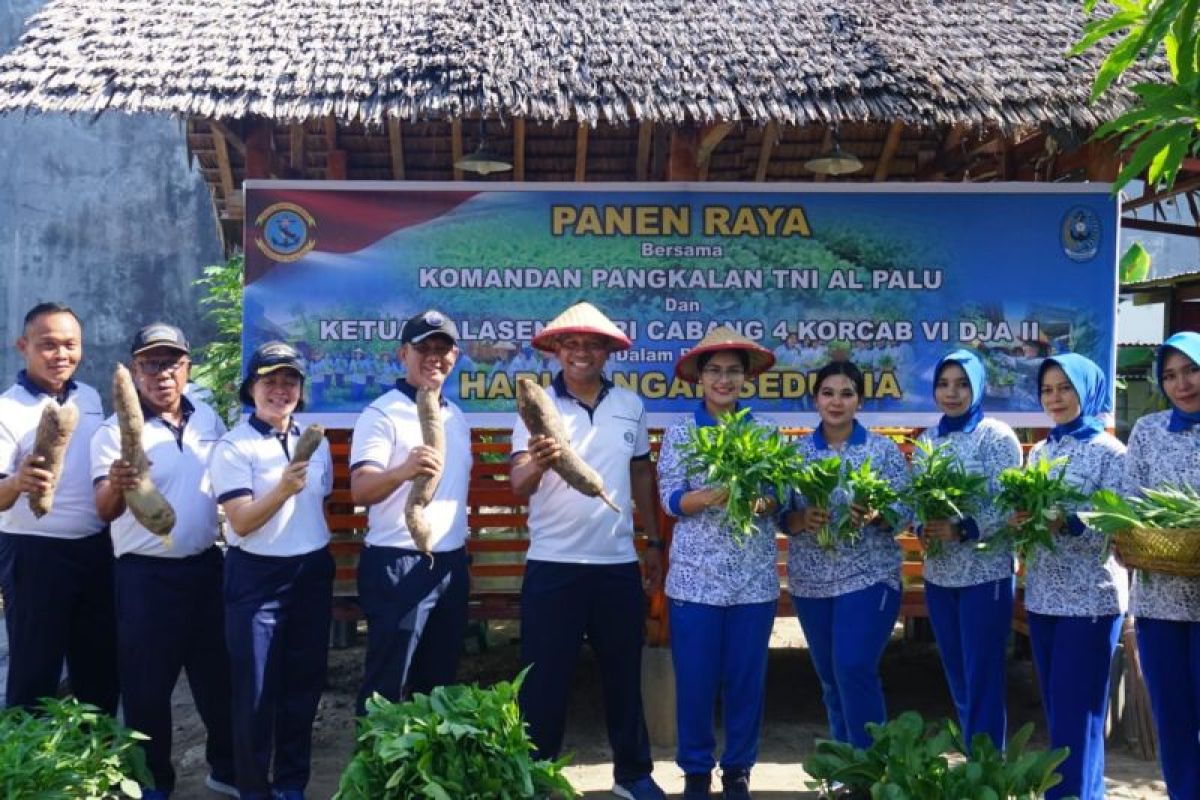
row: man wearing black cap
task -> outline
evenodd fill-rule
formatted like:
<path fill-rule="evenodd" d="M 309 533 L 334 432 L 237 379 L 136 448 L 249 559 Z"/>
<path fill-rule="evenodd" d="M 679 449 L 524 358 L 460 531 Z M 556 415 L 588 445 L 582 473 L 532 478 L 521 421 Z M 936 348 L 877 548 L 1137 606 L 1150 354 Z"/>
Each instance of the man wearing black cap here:
<path fill-rule="evenodd" d="M 454 681 L 467 619 L 468 594 L 466 500 L 471 467 L 470 428 L 461 410 L 441 396 L 444 383 L 456 362 L 458 332 L 453 322 L 433 309 L 407 319 L 401 334 L 399 355 L 407 376 L 363 411 L 354 428 L 351 453 L 351 486 L 353 502 L 370 506 L 368 532 L 358 568 L 359 598 L 369 625 L 363 684 L 357 703 L 358 714 L 364 713 L 364 701 L 375 691 L 392 701 Z M 405 520 L 405 506 L 414 477 L 441 475 L 432 501 L 423 511 L 433 535 L 429 544 L 433 557 L 420 553 Z M 424 444 L 415 400 L 420 388 L 438 392 L 445 435 L 445 453 Z"/>
<path fill-rule="evenodd" d="M 77 697 L 111 714 L 116 712 L 118 693 L 112 581 L 113 555 L 107 527 L 97 514 L 92 498 L 89 465 L 89 441 L 103 419 L 100 395 L 91 387 L 72 380 L 83 354 L 82 326 L 70 307 L 57 303 L 41 303 L 27 312 L 16 346 L 25 361 L 14 385 L 0 395 L 0 532 L 0 590 L 3 594 L 10 655 L 5 696 L 8 706 L 32 706 L 42 697 L 56 695 L 65 660 L 71 688 Z M 57 484 L 39 457 L 31 454 L 43 409 L 50 404 L 75 407 L 80 417 L 67 449 Z M 52 510 L 40 518 L 34 515 L 24 495 L 53 487 L 55 491 Z"/>
<path fill-rule="evenodd" d="M 150 479 L 174 509 L 176 519 L 169 544 L 140 524 L 126 508 L 124 491 L 137 487 L 138 469 L 120 458 L 120 435 L 116 415 L 105 421 L 92 439 L 91 459 L 96 509 L 102 519 L 110 522 L 116 561 L 116 602 L 120 676 L 126 725 L 151 737 L 142 744 L 156 786 L 142 793 L 149 800 L 164 800 L 174 788 L 175 776 L 171 763 L 171 694 L 181 669 L 186 669 L 193 697 L 208 734 L 206 757 L 211 770 L 206 786 L 234 798 L 230 710 L 230 688 L 223 622 L 223 557 L 217 546 L 217 509 L 207 465 L 211 448 L 225 432 L 225 426 L 209 406 L 184 394 L 189 374 L 188 341 L 177 327 L 161 322 L 142 327 L 133 338 L 131 370 L 145 420 L 141 443 L 150 464 Z"/>

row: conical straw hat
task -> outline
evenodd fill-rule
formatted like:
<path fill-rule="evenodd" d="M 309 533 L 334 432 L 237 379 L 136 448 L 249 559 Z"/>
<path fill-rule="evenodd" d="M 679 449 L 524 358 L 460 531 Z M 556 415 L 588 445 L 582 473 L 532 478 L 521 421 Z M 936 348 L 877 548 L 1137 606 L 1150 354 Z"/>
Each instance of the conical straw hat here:
<path fill-rule="evenodd" d="M 693 383 L 699 383 L 698 360 L 703 354 L 724 351 L 742 351 L 747 353 L 748 358 L 747 377 L 753 377 L 771 368 L 776 361 L 772 352 L 751 340 L 739 334 L 728 326 L 719 326 L 711 331 L 676 362 L 675 374 L 678 378 Z"/>
<path fill-rule="evenodd" d="M 554 352 L 556 339 L 562 335 L 577 333 L 599 335 L 610 339 L 610 352 L 628 349 L 632 344 L 628 337 L 610 320 L 594 306 L 586 302 L 580 302 L 567 309 L 549 323 L 531 341 L 532 346 L 547 353 Z"/>

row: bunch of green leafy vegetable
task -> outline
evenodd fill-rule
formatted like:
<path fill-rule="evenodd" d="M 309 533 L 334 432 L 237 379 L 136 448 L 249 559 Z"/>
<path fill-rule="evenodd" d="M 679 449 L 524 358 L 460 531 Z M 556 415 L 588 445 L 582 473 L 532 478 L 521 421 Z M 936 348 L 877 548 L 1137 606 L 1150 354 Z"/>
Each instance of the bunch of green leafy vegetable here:
<path fill-rule="evenodd" d="M 876 511 L 891 528 L 898 529 L 903 526 L 903 517 L 896 507 L 900 502 L 900 495 L 889 481 L 874 470 L 869 456 L 858 468 L 848 470 L 845 477 L 851 505 L 857 506 L 869 512 Z M 859 532 L 849 530 L 852 526 L 848 516 L 843 518 L 841 523 L 846 529 L 844 537 L 857 536 Z"/>
<path fill-rule="evenodd" d="M 790 442 L 774 428 L 755 422 L 749 415 L 749 409 L 745 408 L 721 418 L 716 425 L 692 427 L 680 449 L 683 465 L 688 474 L 711 486 L 725 489 L 728 493 L 724 511 L 725 523 L 732 537 L 739 545 L 756 532 L 763 499 L 771 489 L 777 498 L 785 498 L 792 478 L 802 465 L 802 458 Z"/>
<path fill-rule="evenodd" d="M 147 737 L 122 726 L 112 717 L 73 698 L 62 699 L 44 698 L 35 714 L 18 707 L 0 712 L 0 796 L 7 798 L 41 798 L 48 800 L 108 799 L 125 797 L 139 798 L 143 795 L 139 784 L 153 785 L 139 741 L 145 741 Z"/>
<path fill-rule="evenodd" d="M 366 701 L 367 714 L 358 724 L 358 749 L 342 774 L 335 800 L 399 800 L 418 797 L 433 800 L 510 800 L 551 797 L 573 798 L 578 796 L 561 771 L 567 759 L 534 761 L 531 755 L 533 748 L 516 701 L 528 667 L 512 682 L 499 682 L 487 690 L 475 685 L 438 686 L 428 695 L 418 693 L 408 702 L 394 703 L 376 695 Z"/>
<path fill-rule="evenodd" d="M 1079 513 L 1079 517 L 1089 526 L 1109 535 L 1134 528 L 1171 529 L 1200 529 L 1200 491 L 1192 487 L 1167 484 L 1154 489 L 1143 489 L 1141 494 L 1127 499 L 1110 490 L 1099 490 L 1092 495 L 1092 510 Z"/>
<path fill-rule="evenodd" d="M 983 505 L 988 486 L 987 477 L 967 472 L 952 449 L 947 444 L 937 445 L 927 440 L 915 440 L 914 445 L 913 471 L 908 499 L 918 523 L 923 525 L 931 520 L 952 519 L 975 515 Z M 943 541 L 932 539 L 925 541 L 928 555 L 935 558 L 943 551 Z"/>
<path fill-rule="evenodd" d="M 1087 496 L 1069 484 L 1064 475 L 1065 458 L 1041 459 L 1023 468 L 1009 468 L 1001 472 L 998 479 L 1001 489 L 996 498 L 996 506 L 1009 512 L 1025 511 L 1030 517 L 1018 526 L 1007 525 L 994 537 L 980 544 L 980 548 L 1010 547 L 1026 560 L 1039 548 L 1055 550 L 1053 527 L 1060 520 L 1064 521 L 1068 508 L 1085 501 Z"/>
<path fill-rule="evenodd" d="M 1067 747 L 1045 752 L 1025 749 L 1033 732 L 1032 722 L 1020 728 L 1002 753 L 986 734 L 976 734 L 968 749 L 957 726 L 949 722 L 927 723 L 916 712 L 906 712 L 886 724 L 867 724 L 873 743 L 864 750 L 845 743 L 819 740 L 814 753 L 803 761 L 804 770 L 816 780 L 808 785 L 831 796 L 838 784 L 852 797 L 884 798 L 898 800 L 944 800 L 948 798 L 992 798 L 999 800 L 1042 797 L 1046 790 L 1061 782 L 1061 777 L 1055 770 L 1068 755 Z"/>
<path fill-rule="evenodd" d="M 838 456 L 831 456 L 824 459 L 806 461 L 802 467 L 792 478 L 793 485 L 803 498 L 806 505 L 831 512 L 831 516 L 838 510 L 833 508 L 835 494 L 840 489 L 842 481 L 842 459 Z M 829 522 L 821 527 L 816 533 L 816 539 L 819 546 L 827 550 L 833 549 L 839 543 L 841 531 L 840 527 L 832 517 Z"/>

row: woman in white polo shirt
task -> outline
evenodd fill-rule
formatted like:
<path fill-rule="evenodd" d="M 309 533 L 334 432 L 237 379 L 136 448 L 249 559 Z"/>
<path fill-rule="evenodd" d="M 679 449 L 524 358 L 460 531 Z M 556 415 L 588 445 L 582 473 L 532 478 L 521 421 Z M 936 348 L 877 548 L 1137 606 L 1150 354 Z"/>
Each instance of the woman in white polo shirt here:
<path fill-rule="evenodd" d="M 290 463 L 300 432 L 292 415 L 303 408 L 304 363 L 295 349 L 283 342 L 268 342 L 253 353 L 238 397 L 255 412 L 221 439 L 211 455 L 212 481 L 228 522 L 226 537 L 230 545 L 225 564 L 225 626 L 232 673 L 232 703 L 236 777 L 241 800 L 302 800 L 309 779 L 312 726 L 326 674 L 334 563 L 327 546 L 330 536 L 323 513 L 323 501 L 332 489 L 332 468 L 328 443 L 323 441 L 311 460 Z"/>

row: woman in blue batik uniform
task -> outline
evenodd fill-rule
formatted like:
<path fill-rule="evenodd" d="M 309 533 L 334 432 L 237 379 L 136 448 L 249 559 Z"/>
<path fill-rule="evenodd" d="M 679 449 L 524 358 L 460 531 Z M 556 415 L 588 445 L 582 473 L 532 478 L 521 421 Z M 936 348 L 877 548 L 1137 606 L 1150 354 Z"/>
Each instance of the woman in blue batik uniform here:
<path fill-rule="evenodd" d="M 926 556 L 924 567 L 925 597 L 947 680 L 966 741 L 970 743 L 975 734 L 988 734 L 997 748 L 1003 748 L 1006 738 L 1006 649 L 1012 621 L 1014 580 L 1013 557 L 1007 550 L 979 552 L 974 542 L 991 537 L 1003 524 L 1003 514 L 989 501 L 973 515 L 952 519 L 928 520 L 919 534 L 926 540 L 941 540 L 941 553 Z M 934 374 L 934 398 L 943 415 L 938 425 L 923 432 L 921 440 L 949 448 L 966 472 L 987 477 L 987 497 L 994 497 L 999 490 L 998 475 L 1003 469 L 1021 466 L 1021 449 L 1016 435 L 1006 423 L 984 416 L 983 405 L 987 374 L 983 361 L 970 350 L 953 350 L 937 364 Z M 917 459 L 913 470 L 921 469 Z"/>
<path fill-rule="evenodd" d="M 1142 666 L 1157 727 L 1160 761 L 1171 800 L 1191 800 L 1200 797 L 1200 578 L 1135 572 L 1132 602 Z M 1166 340 L 1156 355 L 1156 379 L 1173 408 L 1141 418 L 1132 429 L 1126 461 L 1127 493 L 1131 495 L 1166 484 L 1200 489 L 1200 332 L 1179 332 Z"/>
<path fill-rule="evenodd" d="M 659 487 L 663 507 L 676 519 L 666 582 L 669 605 L 672 654 L 676 678 L 677 762 L 685 774 L 684 800 L 708 800 L 714 759 L 713 714 L 720 696 L 725 732 L 721 764 L 725 798 L 748 799 L 749 772 L 756 760 L 764 702 L 768 647 L 779 591 L 775 513 L 762 516 L 754 534 L 738 545 L 722 515 L 728 490 L 706 485 L 701 476 L 688 475 L 680 450 L 695 428 L 715 425 L 722 416 L 737 411 L 743 382 L 770 368 L 776 359 L 765 349 L 724 326 L 714 329 L 676 363 L 676 377 L 702 386 L 702 399 L 696 409 L 666 430 L 658 463 Z"/>
<path fill-rule="evenodd" d="M 1070 754 L 1058 769 L 1064 780 L 1045 795 L 1050 799 L 1075 796 L 1082 800 L 1104 798 L 1104 730 L 1108 704 L 1110 667 L 1128 598 L 1127 573 L 1110 552 L 1106 536 L 1086 526 L 1071 512 L 1057 525 L 1055 550 L 1037 549 L 1026 562 L 1026 604 L 1034 659 L 1052 747 L 1070 747 Z M 1112 408 L 1104 372 L 1093 362 L 1075 353 L 1046 358 L 1039 370 L 1038 382 L 1042 407 L 1055 424 L 1048 438 L 1038 443 L 1029 454 L 1029 463 L 1066 458 L 1062 473 L 1070 484 L 1088 496 L 1099 489 L 1122 491 L 1125 445 L 1106 432 L 1100 416 Z M 1019 524 L 1028 515 L 1019 510 L 1012 521 Z"/>
<path fill-rule="evenodd" d="M 861 536 L 853 543 L 840 543 L 829 552 L 819 546 L 814 534 L 831 519 L 828 511 L 805 503 L 798 493 L 793 493 L 791 513 L 786 514 L 786 528 L 791 535 L 788 558 L 789 588 L 821 685 L 833 739 L 862 747 L 871 743 L 865 724 L 886 722 L 886 712 L 878 665 L 898 615 L 900 600 L 900 551 L 892 530 L 873 511 L 868 518 L 863 509 L 852 507 L 848 512 L 852 521 L 861 528 Z M 815 402 L 821 422 L 814 432 L 800 439 L 798 446 L 806 460 L 841 456 L 843 476 L 870 457 L 873 467 L 902 494 L 909 484 L 906 460 L 894 442 L 863 427 L 855 418 L 864 398 L 864 380 L 861 372 L 852 362 L 831 362 L 818 372 L 815 387 Z M 908 511 L 899 507 L 894 509 L 905 517 Z"/>

